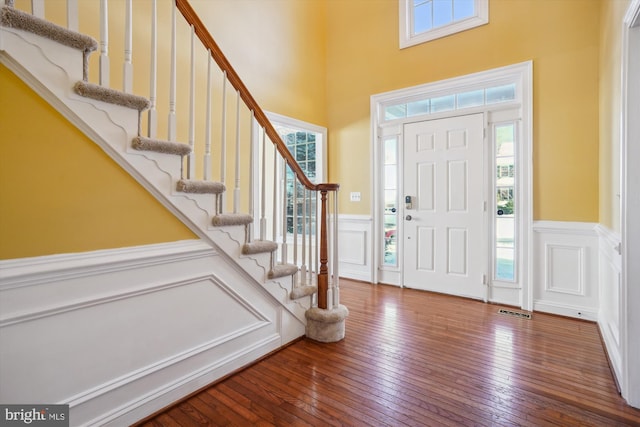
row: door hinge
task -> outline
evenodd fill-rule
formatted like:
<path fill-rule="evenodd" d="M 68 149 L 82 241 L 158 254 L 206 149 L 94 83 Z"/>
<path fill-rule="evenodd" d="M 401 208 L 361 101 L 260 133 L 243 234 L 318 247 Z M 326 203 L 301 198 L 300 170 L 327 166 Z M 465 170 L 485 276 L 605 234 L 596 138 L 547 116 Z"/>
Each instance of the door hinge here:
<path fill-rule="evenodd" d="M 487 274 L 483 274 L 482 277 L 482 283 L 483 285 L 487 285 L 488 283 L 487 278 Z"/>
<path fill-rule="evenodd" d="M 486 212 L 487 210 L 487 203 L 485 200 L 483 203 L 483 211 Z"/>

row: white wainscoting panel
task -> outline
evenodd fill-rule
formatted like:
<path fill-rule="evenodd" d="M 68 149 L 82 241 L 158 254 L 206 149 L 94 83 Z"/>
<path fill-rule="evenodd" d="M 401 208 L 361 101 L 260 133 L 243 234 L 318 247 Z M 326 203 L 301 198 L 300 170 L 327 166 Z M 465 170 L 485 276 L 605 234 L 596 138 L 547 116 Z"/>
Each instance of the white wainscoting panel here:
<path fill-rule="evenodd" d="M 70 405 L 71 425 L 129 425 L 304 334 L 304 325 L 288 311 L 264 288 L 202 241 L 195 240 L 140 247 L 4 261 L 0 262 L 0 398 L 3 403 L 65 403 Z"/>
<path fill-rule="evenodd" d="M 619 384 L 622 383 L 622 350 L 620 325 L 622 321 L 621 316 L 621 255 L 620 251 L 621 245 L 621 235 L 599 224 L 596 228 L 599 238 L 599 257 L 600 279 L 599 285 L 600 289 L 600 308 L 598 318 L 598 322 L 602 337 L 606 347 L 610 362 Z"/>
<path fill-rule="evenodd" d="M 545 286 L 545 292 L 552 292 L 583 296 L 585 295 L 585 279 L 584 274 L 585 264 L 585 251 L 583 247 L 579 246 L 570 246 L 551 244 L 545 244 L 546 263 Z"/>
<path fill-rule="evenodd" d="M 534 310 L 595 321 L 598 317 L 599 297 L 598 239 L 595 229 L 595 224 L 591 223 L 544 221 L 538 221 L 533 224 L 534 238 Z"/>
<path fill-rule="evenodd" d="M 338 246 L 339 262 L 339 271 L 341 277 L 370 282 L 372 280 L 371 271 L 372 267 L 371 248 L 371 228 L 372 220 L 369 216 L 341 214 L 338 218 L 339 248 Z"/>

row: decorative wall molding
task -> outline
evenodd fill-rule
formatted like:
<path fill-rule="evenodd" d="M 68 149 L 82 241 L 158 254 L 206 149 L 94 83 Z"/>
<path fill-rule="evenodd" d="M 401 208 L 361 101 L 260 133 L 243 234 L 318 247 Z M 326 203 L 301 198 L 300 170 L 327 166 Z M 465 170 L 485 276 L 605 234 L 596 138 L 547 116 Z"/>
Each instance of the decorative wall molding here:
<path fill-rule="evenodd" d="M 554 292 L 581 296 L 585 296 L 585 249 L 581 246 L 571 246 L 565 245 L 547 244 L 545 247 L 546 261 L 545 284 L 545 291 L 550 292 Z"/>
<path fill-rule="evenodd" d="M 533 231 L 540 233 L 566 234 L 571 235 L 581 235 L 593 237 L 598 224 L 594 223 L 586 222 L 553 221 L 548 221 L 534 221 L 533 226 Z"/>
<path fill-rule="evenodd" d="M 79 253 L 61 254 L 5 260 L 0 260 L 0 291 L 16 287 L 27 286 L 32 286 L 62 279 L 70 279 L 115 271 L 144 268 L 150 266 L 178 261 L 182 259 L 192 259 L 198 256 L 210 256 L 215 250 L 203 240 L 190 240 L 112 249 L 99 250 Z"/>
<path fill-rule="evenodd" d="M 596 224 L 580 222 L 538 221 L 533 223 L 534 241 L 533 267 L 534 285 L 533 294 L 534 310 L 595 321 L 598 319 L 599 296 L 598 237 L 595 230 Z"/>
<path fill-rule="evenodd" d="M 371 249 L 372 217 L 363 215 L 352 215 L 342 214 L 338 216 L 338 232 L 340 237 L 338 250 L 339 258 L 339 271 L 341 277 L 370 282 L 372 278 L 371 270 L 372 268 Z"/>
<path fill-rule="evenodd" d="M 599 288 L 600 302 L 598 316 L 598 323 L 603 341 L 606 347 L 611 367 L 621 385 L 623 380 L 622 355 L 623 350 L 622 346 L 621 327 L 623 320 L 621 308 L 623 303 L 622 298 L 621 235 L 599 224 L 596 229 L 599 239 Z"/>
<path fill-rule="evenodd" d="M 305 325 L 282 306 L 274 296 L 259 283 L 247 279 L 246 275 L 206 242 L 195 240 L 120 249 L 2 261 L 0 283 L 0 402 L 44 401 L 69 404 L 74 425 L 128 425 L 303 335 Z"/>
<path fill-rule="evenodd" d="M 366 251 L 367 243 L 366 239 L 367 235 L 366 231 L 360 230 L 356 231 L 352 230 L 343 230 L 341 233 L 341 246 L 340 253 L 345 254 L 340 257 L 340 261 L 344 263 L 362 266 L 367 266 Z"/>

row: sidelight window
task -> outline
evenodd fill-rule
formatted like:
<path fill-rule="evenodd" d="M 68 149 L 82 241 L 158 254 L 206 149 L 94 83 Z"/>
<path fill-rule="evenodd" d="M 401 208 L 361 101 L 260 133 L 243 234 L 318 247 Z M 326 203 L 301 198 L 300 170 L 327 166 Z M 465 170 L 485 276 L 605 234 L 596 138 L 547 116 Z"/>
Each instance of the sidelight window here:
<path fill-rule="evenodd" d="M 399 212 L 398 205 L 398 175 L 399 171 L 398 166 L 398 138 L 396 135 L 385 138 L 383 142 L 384 156 L 383 180 L 384 184 L 384 226 L 383 253 L 383 265 L 395 267 L 398 265 L 397 229 Z"/>
<path fill-rule="evenodd" d="M 514 176 L 516 139 L 515 123 L 505 123 L 494 126 L 494 141 L 496 172 L 494 180 L 496 198 L 495 203 L 495 220 L 494 257 L 495 262 L 494 269 L 494 280 L 513 282 L 515 278 L 516 247 L 515 243 L 516 233 L 516 224 L 515 220 L 518 207 L 516 203 L 515 192 L 516 185 Z"/>

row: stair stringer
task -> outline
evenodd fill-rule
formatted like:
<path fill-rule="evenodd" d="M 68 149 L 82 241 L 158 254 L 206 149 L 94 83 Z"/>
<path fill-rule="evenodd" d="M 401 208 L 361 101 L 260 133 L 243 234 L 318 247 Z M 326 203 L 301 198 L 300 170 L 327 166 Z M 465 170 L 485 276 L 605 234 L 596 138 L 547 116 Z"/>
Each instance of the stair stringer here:
<path fill-rule="evenodd" d="M 128 108 L 82 97 L 73 92 L 73 85 L 82 78 L 82 53 L 76 49 L 65 46 L 43 37 L 24 31 L 0 26 L 0 61 L 17 75 L 30 87 L 101 148 L 146 189 L 166 208 L 200 238 L 215 248 L 232 263 L 236 264 L 254 280 L 260 284 L 302 324 L 306 324 L 305 312 L 311 305 L 311 297 L 292 301 L 289 296 L 293 286 L 292 276 L 271 279 L 267 277 L 270 267 L 270 254 L 241 255 L 244 242 L 244 226 L 215 227 L 211 225 L 213 210 L 213 195 L 178 193 L 175 189 L 180 176 L 180 160 L 174 156 L 151 152 L 142 152 L 131 149 L 131 140 L 137 135 L 138 123 L 138 112 Z"/>

